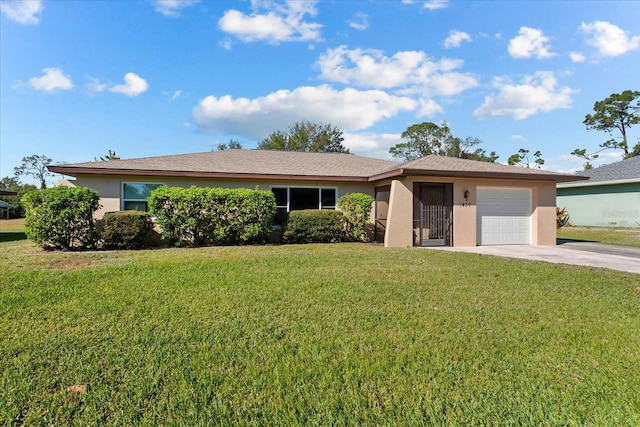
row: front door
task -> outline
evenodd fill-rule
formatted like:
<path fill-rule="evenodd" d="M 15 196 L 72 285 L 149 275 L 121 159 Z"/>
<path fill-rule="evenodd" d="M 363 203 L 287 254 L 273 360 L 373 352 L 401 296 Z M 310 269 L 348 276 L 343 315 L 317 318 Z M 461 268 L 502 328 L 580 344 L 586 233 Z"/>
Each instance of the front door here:
<path fill-rule="evenodd" d="M 414 241 L 416 246 L 447 246 L 451 244 L 451 229 L 452 223 L 451 219 L 452 209 L 452 184 L 428 184 L 422 183 L 418 185 L 419 197 L 419 203 L 417 212 L 414 211 L 414 233 L 415 237 Z"/>

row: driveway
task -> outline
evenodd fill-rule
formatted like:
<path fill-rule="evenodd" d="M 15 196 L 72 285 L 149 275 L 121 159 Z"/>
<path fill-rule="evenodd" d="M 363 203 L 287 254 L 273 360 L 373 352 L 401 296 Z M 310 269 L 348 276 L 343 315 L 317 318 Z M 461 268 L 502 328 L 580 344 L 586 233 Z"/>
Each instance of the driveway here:
<path fill-rule="evenodd" d="M 619 246 L 588 242 L 559 239 L 556 246 L 505 245 L 497 246 L 457 247 L 434 247 L 428 249 L 475 253 L 505 257 L 517 258 L 556 263 L 605 268 L 640 274 L 640 248 Z"/>

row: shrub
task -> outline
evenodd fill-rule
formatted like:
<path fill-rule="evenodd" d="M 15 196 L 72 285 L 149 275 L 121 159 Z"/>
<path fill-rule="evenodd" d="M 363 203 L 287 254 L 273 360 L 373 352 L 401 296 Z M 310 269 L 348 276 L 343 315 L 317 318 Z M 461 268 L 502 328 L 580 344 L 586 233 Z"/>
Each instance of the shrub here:
<path fill-rule="evenodd" d="M 560 209 L 559 207 L 556 207 L 556 221 L 557 229 L 559 229 L 566 225 L 570 225 L 569 220 L 569 216 L 565 208 Z"/>
<path fill-rule="evenodd" d="M 272 231 L 271 225 L 276 209 L 275 197 L 271 191 L 253 190 L 248 189 L 159 187 L 151 193 L 149 200 L 150 210 L 161 227 L 163 238 L 172 244 L 180 246 L 201 246 L 213 244 L 246 244 L 266 241 Z"/>
<path fill-rule="evenodd" d="M 94 248 L 98 237 L 95 228 L 95 224 L 93 216 L 99 207 L 99 196 L 97 192 L 88 188 L 59 186 L 51 188 L 29 192 L 23 197 L 22 202 L 25 208 L 25 229 L 27 237 L 46 249 L 85 249 Z"/>
<path fill-rule="evenodd" d="M 109 212 L 104 215 L 103 222 L 103 229 L 101 233 L 104 248 L 109 249 L 139 249 L 150 245 L 151 237 L 153 230 L 153 224 L 148 213 L 139 211 L 121 211 L 119 212 Z"/>
<path fill-rule="evenodd" d="M 367 228 L 374 199 L 369 195 L 361 193 L 350 193 L 344 195 L 338 199 L 337 204 L 338 208 L 344 213 L 346 226 L 346 235 L 350 240 L 359 241 L 364 241 L 368 240 L 367 233 Z"/>
<path fill-rule="evenodd" d="M 283 228 L 282 238 L 284 243 L 331 243 L 344 241 L 346 237 L 345 232 L 345 220 L 342 212 L 333 210 L 302 210 L 290 212 Z"/>

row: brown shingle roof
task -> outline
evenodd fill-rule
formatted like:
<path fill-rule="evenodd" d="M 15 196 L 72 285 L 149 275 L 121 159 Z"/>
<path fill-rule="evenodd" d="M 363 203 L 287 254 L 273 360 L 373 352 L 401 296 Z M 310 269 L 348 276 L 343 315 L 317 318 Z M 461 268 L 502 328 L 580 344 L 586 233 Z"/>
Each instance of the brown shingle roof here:
<path fill-rule="evenodd" d="M 327 179 L 336 178 L 366 181 L 368 177 L 398 166 L 397 162 L 339 153 L 316 153 L 285 151 L 255 150 L 226 150 L 228 151 L 209 152 L 141 158 L 135 159 L 55 165 L 49 167 L 50 171 L 72 176 L 83 174 L 132 174 L 182 176 L 200 176 L 251 177 L 262 176 L 305 177 Z"/>
<path fill-rule="evenodd" d="M 89 174 L 108 175 L 138 175 L 241 178 L 265 178 L 358 181 L 376 181 L 387 178 L 409 175 L 525 179 L 556 181 L 583 180 L 581 176 L 562 174 L 541 170 L 484 162 L 430 155 L 417 160 L 405 163 L 339 153 L 316 153 L 285 151 L 255 150 L 229 150 L 224 151 L 150 157 L 134 159 L 54 165 L 48 167 L 50 171 L 72 176 Z"/>
<path fill-rule="evenodd" d="M 552 172 L 544 170 L 486 162 L 433 155 L 425 157 L 399 165 L 396 169 L 371 177 L 370 180 L 376 180 L 397 175 L 419 175 L 442 176 L 461 177 L 527 179 L 553 181 L 573 181 L 586 179 L 585 177 Z"/>

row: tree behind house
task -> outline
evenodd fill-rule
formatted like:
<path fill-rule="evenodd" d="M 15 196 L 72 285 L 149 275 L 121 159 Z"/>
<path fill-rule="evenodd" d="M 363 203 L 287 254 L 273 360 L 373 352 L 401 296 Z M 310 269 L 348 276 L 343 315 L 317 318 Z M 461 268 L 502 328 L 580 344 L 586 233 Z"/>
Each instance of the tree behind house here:
<path fill-rule="evenodd" d="M 16 177 L 25 176 L 30 176 L 38 180 L 40 185 L 40 189 L 44 189 L 47 188 L 46 178 L 53 175 L 53 174 L 48 171 L 47 166 L 52 163 L 52 159 L 44 155 L 33 155 L 22 158 L 22 164 L 14 168 L 14 173 Z"/>
<path fill-rule="evenodd" d="M 441 126 L 431 122 L 423 122 L 423 123 L 411 125 L 400 135 L 408 141 L 394 145 L 389 151 L 393 157 L 399 158 L 405 161 L 411 161 L 429 155 L 435 155 L 490 162 L 494 162 L 499 158 L 494 151 L 487 155 L 485 150 L 478 148 L 472 149 L 483 142 L 479 139 L 471 136 L 464 139 L 453 136 L 450 129 L 445 122 Z"/>
<path fill-rule="evenodd" d="M 304 120 L 297 122 L 290 126 L 288 132 L 284 132 L 279 130 L 272 133 L 265 139 L 258 144 L 258 149 L 267 150 L 297 151 L 306 152 L 328 152 L 349 153 L 349 151 L 343 144 L 344 139 L 340 130 L 336 127 L 329 124 L 319 124 Z"/>

